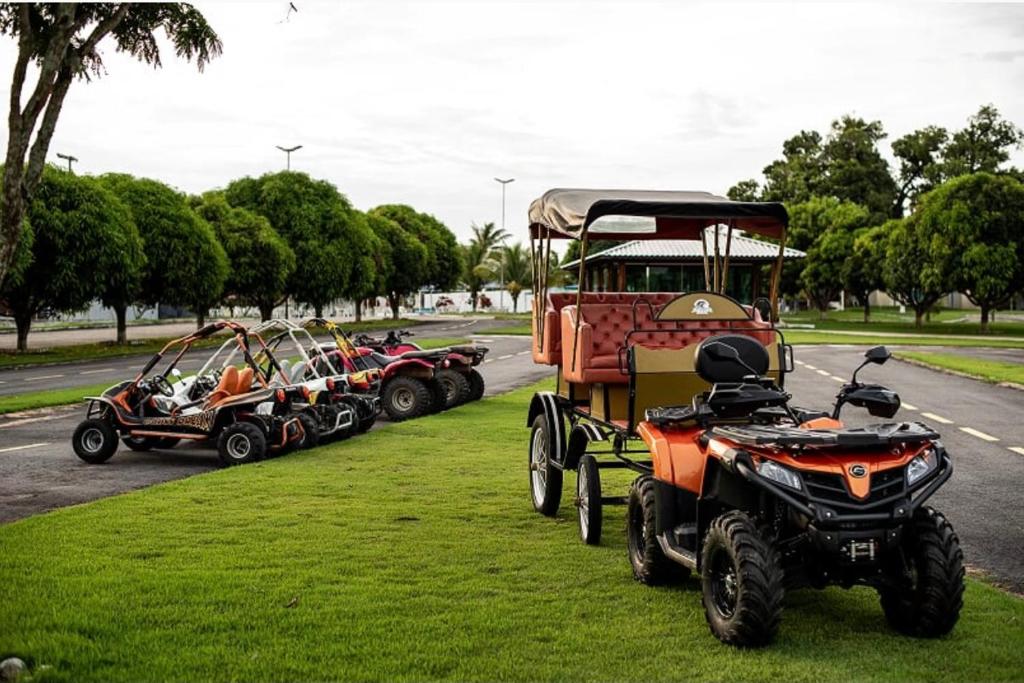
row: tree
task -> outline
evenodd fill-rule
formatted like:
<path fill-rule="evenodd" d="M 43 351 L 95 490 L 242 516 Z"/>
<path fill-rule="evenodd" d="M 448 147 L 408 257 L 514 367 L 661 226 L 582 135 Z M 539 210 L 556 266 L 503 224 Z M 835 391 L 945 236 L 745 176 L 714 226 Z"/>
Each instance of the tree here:
<path fill-rule="evenodd" d="M 488 222 L 481 226 L 474 223 L 470 226 L 473 234 L 472 240 L 481 246 L 482 250 L 488 255 L 495 249 L 499 247 L 510 236 L 506 230 L 497 228 L 493 222 Z"/>
<path fill-rule="evenodd" d="M 826 172 L 826 177 L 821 189 L 822 194 L 854 203 L 869 209 L 873 223 L 879 223 L 891 217 L 897 193 L 896 185 L 891 175 L 888 164 L 878 150 L 878 143 L 886 137 L 881 121 L 867 121 L 849 115 L 832 122 L 830 132 L 822 151 L 822 157 Z"/>
<path fill-rule="evenodd" d="M 916 326 L 921 328 L 924 316 L 949 290 L 931 262 L 928 247 L 923 241 L 914 215 L 906 219 L 894 219 L 885 224 L 887 232 L 883 277 L 887 294 L 896 301 L 914 310 Z"/>
<path fill-rule="evenodd" d="M 996 107 L 990 104 L 981 107 L 978 112 L 969 118 L 967 126 L 954 134 L 943 150 L 942 174 L 945 179 L 954 178 L 961 175 L 983 172 L 994 173 L 998 171 L 1000 166 L 1009 159 L 1010 150 L 1020 147 L 1024 137 L 1024 132 L 1014 124 L 1002 118 Z"/>
<path fill-rule="evenodd" d="M 125 174 L 107 174 L 98 179 L 121 200 L 129 210 L 143 240 L 146 264 L 141 281 L 138 302 L 151 306 L 161 303 L 187 308 L 196 314 L 198 327 L 204 324 L 207 311 L 219 302 L 228 276 L 229 264 L 225 251 L 217 239 L 214 229 L 191 208 L 186 197 L 160 182 L 149 179 L 141 179 Z M 117 315 L 123 315 L 123 305 Z"/>
<path fill-rule="evenodd" d="M 937 277 L 951 290 L 963 292 L 981 311 L 981 330 L 987 333 L 991 311 L 1004 304 L 1024 286 L 1024 185 L 1011 177 L 978 173 L 954 178 L 923 197 L 918 211 L 914 216 L 920 239 L 927 248 Z"/>
<path fill-rule="evenodd" d="M 473 311 L 477 311 L 478 294 L 486 284 L 495 278 L 497 274 L 497 262 L 490 257 L 490 253 L 478 241 L 474 240 L 462 247 L 463 255 L 463 280 L 469 290 Z"/>
<path fill-rule="evenodd" d="M 899 163 L 897 192 L 892 214 L 895 219 L 903 216 L 907 203 L 915 204 L 919 196 L 928 191 L 941 181 L 942 167 L 940 160 L 941 152 L 948 139 L 948 132 L 943 127 L 929 126 L 906 134 L 892 143 L 892 150 Z"/>
<path fill-rule="evenodd" d="M 727 192 L 727 197 L 734 201 L 754 202 L 759 201 L 761 194 L 761 189 L 757 180 L 753 179 L 748 179 L 740 181 L 731 187 Z"/>
<path fill-rule="evenodd" d="M 11 271 L 0 294 L 11 310 L 17 327 L 17 349 L 27 351 L 27 340 L 33 318 L 41 311 L 71 312 L 84 309 L 110 286 L 108 281 L 139 266 L 135 250 L 138 237 L 127 209 L 93 178 L 77 176 L 47 166 L 44 171 L 28 213 L 28 224 L 16 263 L 17 269 Z"/>
<path fill-rule="evenodd" d="M 890 226 L 886 225 L 858 229 L 854 235 L 851 253 L 843 265 L 841 272 L 843 285 L 847 291 L 855 295 L 863 307 L 865 324 L 870 321 L 870 293 L 885 287 L 882 272 L 885 256 L 885 242 Z"/>
<path fill-rule="evenodd" d="M 303 173 L 286 171 L 266 174 L 258 178 L 245 177 L 231 182 L 225 191 L 225 197 L 231 205 L 248 209 L 265 217 L 296 254 L 296 267 L 288 282 L 287 291 L 298 301 L 312 306 L 319 318 L 326 306 L 342 297 L 360 295 L 372 285 L 371 273 L 364 260 L 377 245 L 364 218 L 335 186 L 326 181 L 314 179 Z"/>
<path fill-rule="evenodd" d="M 453 233 L 442 223 L 428 214 L 416 212 L 411 206 L 393 204 L 375 207 L 372 212 L 390 219 L 399 224 L 405 232 L 416 238 L 427 250 L 425 273 L 419 287 L 428 286 L 440 291 L 452 289 L 458 282 L 463 272 L 463 255 Z"/>
<path fill-rule="evenodd" d="M 761 199 L 765 201 L 780 201 L 798 203 L 807 201 L 817 194 L 825 176 L 825 166 L 822 154 L 822 139 L 820 134 L 815 131 L 802 131 L 783 143 L 783 159 L 774 161 L 763 169 L 765 181 Z"/>
<path fill-rule="evenodd" d="M 418 290 L 426 273 L 428 250 L 418 239 L 404 229 L 402 225 L 386 216 L 386 212 L 379 212 L 375 209 L 368 213 L 369 225 L 376 235 L 383 250 L 384 260 L 386 264 L 382 280 L 383 290 L 392 312 L 393 319 L 398 320 L 401 300 Z"/>
<path fill-rule="evenodd" d="M 815 239 L 807 251 L 800 280 L 808 297 L 815 305 L 823 320 L 831 302 L 836 299 L 843 290 L 843 269 L 853 247 L 855 231 L 867 225 L 869 221 L 868 209 L 850 202 L 841 202 L 833 198 L 828 198 L 816 204 L 820 210 L 812 215 L 814 221 L 825 228 Z"/>
<path fill-rule="evenodd" d="M 20 237 L 24 215 L 41 178 L 50 143 L 70 85 L 76 79 L 90 80 L 104 72 L 100 43 L 108 36 L 113 38 L 115 50 L 128 53 L 147 64 L 162 65 L 158 30 L 168 37 L 177 56 L 195 61 L 200 70 L 223 49 L 219 38 L 200 13 L 190 5 L 181 3 L 5 3 L 0 5 L 0 32 L 18 39 L 18 52 L 13 71 L 8 119 L 8 141 L 3 183 L 3 212 L 0 216 L 0 285 L 5 278 Z M 26 88 L 30 63 L 37 66 L 36 83 Z"/>
<path fill-rule="evenodd" d="M 257 306 L 262 321 L 272 318 L 273 309 L 284 302 L 287 282 L 296 265 L 295 254 L 281 236 L 276 233 L 265 218 L 248 210 L 229 206 L 222 192 L 209 192 L 192 201 L 197 213 L 212 226 L 220 243 L 224 248 L 231 266 L 224 287 L 223 298 L 227 303 Z"/>
<path fill-rule="evenodd" d="M 513 301 L 513 312 L 518 312 L 518 299 L 521 292 L 531 286 L 532 265 L 530 261 L 529 251 L 520 243 L 501 248 L 501 258 L 504 265 L 505 285 Z"/>

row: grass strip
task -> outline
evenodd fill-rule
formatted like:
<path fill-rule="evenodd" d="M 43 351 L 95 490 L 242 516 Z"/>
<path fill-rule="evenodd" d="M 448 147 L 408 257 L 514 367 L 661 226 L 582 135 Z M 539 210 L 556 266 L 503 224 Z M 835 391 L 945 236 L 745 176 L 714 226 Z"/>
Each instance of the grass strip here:
<path fill-rule="evenodd" d="M 976 340 L 953 338 L 938 336 L 894 336 L 882 334 L 874 335 L 857 335 L 827 332 L 813 332 L 789 329 L 782 329 L 786 342 L 797 345 L 813 345 L 836 344 L 870 346 L 877 345 L 900 346 L 931 346 L 1009 348 L 1024 348 L 1024 340 L 1010 339 L 1001 339 L 997 337 L 980 337 Z"/>
<path fill-rule="evenodd" d="M 976 580 L 969 580 L 961 622 L 950 636 L 936 641 L 901 637 L 887 627 L 874 592 L 865 588 L 796 591 L 790 594 L 779 639 L 772 648 L 746 652 L 719 644 L 706 629 L 697 580 L 654 590 L 633 581 L 626 555 L 623 508 L 606 509 L 604 544 L 586 548 L 578 540 L 569 474 L 561 513 L 553 520 L 532 511 L 527 486 L 525 417 L 531 387 L 335 444 L 246 467 L 226 469 L 0 526 L 0 604 L 4 604 L 0 656 L 18 655 L 33 667 L 35 681 L 245 680 L 250 681 L 313 680 L 735 681 L 954 681 L 1019 679 L 1024 665 L 1024 601 Z M 608 469 L 602 478 L 607 496 L 624 493 L 630 473 Z M 124 467 L 116 455 L 104 468 Z"/>
<path fill-rule="evenodd" d="M 4 414 L 26 410 L 72 404 L 82 401 L 85 396 L 97 396 L 114 384 L 116 382 L 106 382 L 101 384 L 63 389 L 46 390 L 0 397 L 0 414 Z"/>
<path fill-rule="evenodd" d="M 992 383 L 1011 383 L 1024 385 L 1024 364 L 975 358 L 954 354 L 946 354 L 931 352 L 922 352 L 900 351 L 897 357 L 911 360 L 941 370 L 948 370 L 966 375 Z"/>

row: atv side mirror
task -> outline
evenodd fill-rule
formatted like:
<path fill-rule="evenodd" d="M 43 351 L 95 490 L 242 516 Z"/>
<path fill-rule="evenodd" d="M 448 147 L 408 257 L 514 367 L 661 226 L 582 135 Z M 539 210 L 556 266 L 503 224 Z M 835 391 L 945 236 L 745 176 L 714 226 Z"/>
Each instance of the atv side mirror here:
<path fill-rule="evenodd" d="M 177 368 L 173 368 L 170 372 L 170 374 L 177 378 L 181 378 L 182 374 L 182 372 Z"/>
<path fill-rule="evenodd" d="M 727 344 L 720 342 L 714 342 L 706 345 L 706 350 L 711 357 L 716 360 L 728 360 L 739 361 L 739 354 L 735 348 Z"/>
<path fill-rule="evenodd" d="M 888 361 L 891 357 L 891 354 L 885 346 L 874 346 L 864 353 L 868 362 L 881 365 Z"/>

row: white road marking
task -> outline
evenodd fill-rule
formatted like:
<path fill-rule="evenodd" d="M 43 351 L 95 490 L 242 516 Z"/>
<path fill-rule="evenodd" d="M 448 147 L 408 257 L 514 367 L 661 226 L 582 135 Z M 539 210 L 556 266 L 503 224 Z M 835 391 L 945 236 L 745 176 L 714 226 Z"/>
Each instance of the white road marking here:
<path fill-rule="evenodd" d="M 4 453 L 35 448 L 45 446 L 50 444 L 50 442 L 37 442 L 39 443 L 26 444 L 26 445 L 3 448 L 0 448 L 0 453 Z"/>
<path fill-rule="evenodd" d="M 807 369 L 812 370 L 816 370 L 818 369 L 814 366 L 806 363 L 804 363 L 804 365 Z"/>
<path fill-rule="evenodd" d="M 497 360 L 503 360 L 508 359 L 513 357 L 513 354 L 508 354 L 497 357 Z"/>
<path fill-rule="evenodd" d="M 60 378 L 65 376 L 62 374 L 54 374 L 52 375 L 48 375 L 38 376 L 26 378 L 22 381 L 28 382 L 49 379 Z"/>
<path fill-rule="evenodd" d="M 532 353 L 529 350 L 525 351 L 518 352 L 514 355 L 520 356 L 525 355 Z"/>
<path fill-rule="evenodd" d="M 20 419 L 9 421 L 11 422 L 0 423 L 0 429 L 41 421 L 45 421 L 59 418 L 64 416 L 60 415 L 48 415 L 46 416 Z"/>
<path fill-rule="evenodd" d="M 493 339 L 477 337 L 474 336 L 474 341 L 484 343 L 493 343 Z"/>
<path fill-rule="evenodd" d="M 933 413 L 923 412 L 922 416 L 931 420 L 933 420 L 942 424 L 953 424 L 953 421 Z"/>
<path fill-rule="evenodd" d="M 1020 455 L 1024 455 L 1024 447 L 1008 447 L 1008 450 L 1012 450 L 1011 451 Z"/>
<path fill-rule="evenodd" d="M 824 370 L 817 370 L 817 373 L 823 376 L 831 376 L 831 373 L 828 372 Z"/>
<path fill-rule="evenodd" d="M 483 363 L 490 363 L 494 361 L 494 359 L 492 358 L 488 358 L 484 360 Z"/>
<path fill-rule="evenodd" d="M 798 360 L 794 360 L 797 365 L 803 366 L 807 365 L 802 361 Z"/>
<path fill-rule="evenodd" d="M 966 433 L 986 441 L 991 442 L 995 442 L 1000 440 L 996 437 L 995 437 L 970 427 L 960 427 L 960 430 Z"/>
<path fill-rule="evenodd" d="M 919 409 L 915 406 L 911 404 L 902 401 L 901 406 L 904 408 L 908 410 L 915 411 Z"/>
<path fill-rule="evenodd" d="M 102 368 L 98 369 L 83 371 L 78 374 L 85 375 L 99 373 L 104 372 L 108 372 L 117 370 L 117 368 Z"/>
<path fill-rule="evenodd" d="M 846 381 L 842 378 L 831 374 L 830 378 L 834 381 L 841 383 L 843 383 Z"/>

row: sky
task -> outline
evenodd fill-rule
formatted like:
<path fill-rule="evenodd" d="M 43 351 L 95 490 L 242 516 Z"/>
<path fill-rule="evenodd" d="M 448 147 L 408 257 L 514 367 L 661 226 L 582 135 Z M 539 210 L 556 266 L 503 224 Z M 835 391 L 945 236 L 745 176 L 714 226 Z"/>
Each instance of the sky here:
<path fill-rule="evenodd" d="M 224 52 L 201 73 L 166 49 L 158 71 L 104 46 L 105 75 L 72 85 L 50 150 L 78 156 L 77 172 L 117 171 L 152 177 L 193 193 L 224 186 L 234 178 L 283 169 L 286 158 L 275 146 L 304 145 L 292 157 L 292 168 L 332 182 L 361 210 L 385 203 L 405 203 L 436 216 L 465 241 L 472 223 L 501 222 L 501 189 L 494 177 L 516 178 L 508 187 L 506 226 L 515 238 L 525 239 L 528 202 L 554 186 L 726 191 L 736 180 L 760 176 L 760 169 L 780 155 L 782 141 L 802 129 L 826 130 L 832 120 L 847 113 L 882 121 L 889 136 L 882 151 L 898 136 L 929 124 L 959 129 L 981 104 L 994 103 L 1007 118 L 1024 125 L 1024 5 L 814 3 L 522 2 L 317 2 L 294 0 L 298 11 L 289 13 L 287 2 L 196 3 L 223 40 Z M 0 37 L 0 73 L 9 74 L 15 58 L 14 41 Z"/>

